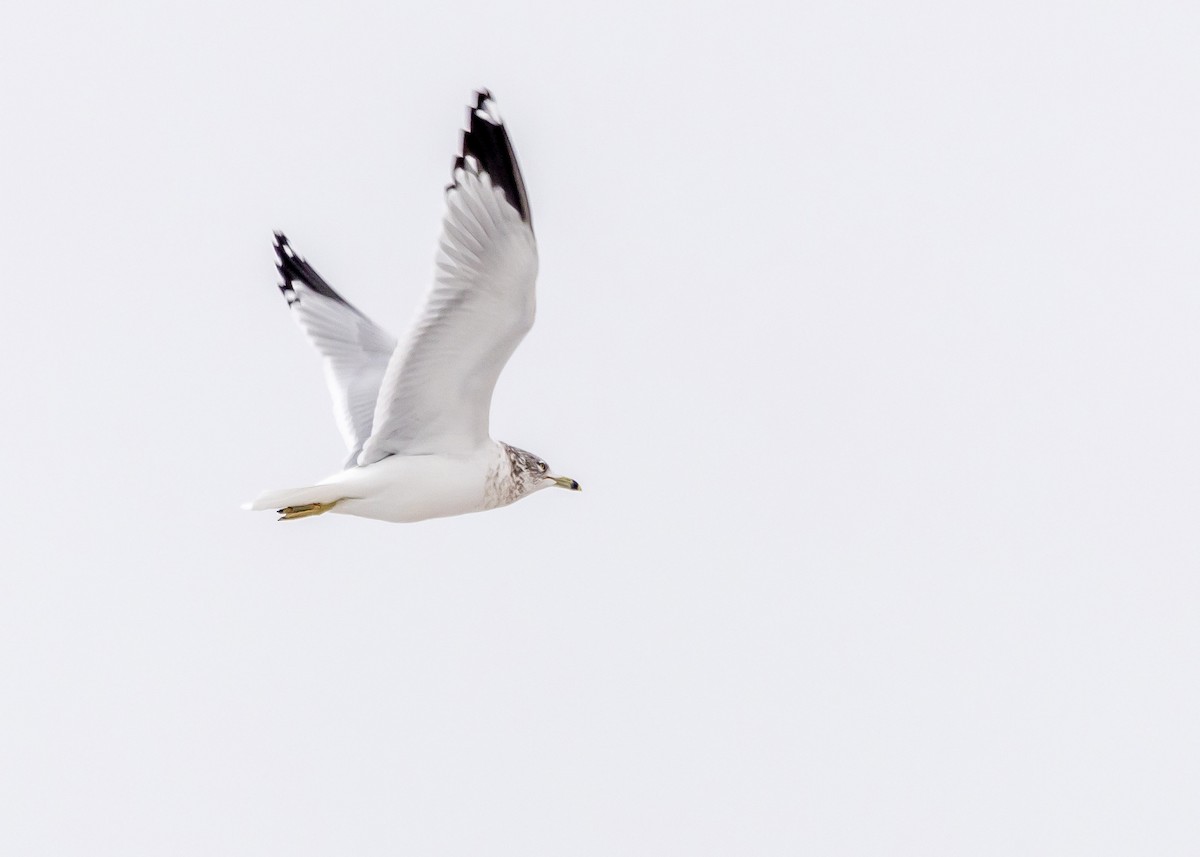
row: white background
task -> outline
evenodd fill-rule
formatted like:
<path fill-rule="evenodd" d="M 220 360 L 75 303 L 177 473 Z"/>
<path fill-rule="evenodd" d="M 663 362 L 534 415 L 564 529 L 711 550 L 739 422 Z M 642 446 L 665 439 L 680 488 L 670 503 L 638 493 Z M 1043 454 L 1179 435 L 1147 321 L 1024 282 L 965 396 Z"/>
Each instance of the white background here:
<path fill-rule="evenodd" d="M 8 4 L 0 15 L 1 570 L 0 575 L 0 853 L 8 855 L 1193 855 L 1200 849 L 1199 277 L 1200 29 L 1194 3 L 616 4 L 279 4 Z M 583 494 L 549 491 L 499 512 L 401 527 L 335 516 L 283 525 L 237 506 L 263 489 L 310 483 L 343 458 L 318 363 L 277 294 L 269 234 L 277 227 L 344 295 L 397 332 L 423 297 L 464 105 L 478 85 L 495 91 L 524 167 L 541 248 L 539 320 L 496 390 L 493 435 L 532 450 L 584 485 Z"/>

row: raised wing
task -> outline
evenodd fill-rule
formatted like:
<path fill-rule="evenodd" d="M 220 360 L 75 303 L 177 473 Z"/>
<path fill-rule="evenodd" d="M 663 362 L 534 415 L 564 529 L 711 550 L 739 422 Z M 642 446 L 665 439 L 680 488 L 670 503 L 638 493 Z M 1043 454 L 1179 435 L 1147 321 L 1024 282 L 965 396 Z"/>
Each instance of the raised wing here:
<path fill-rule="evenodd" d="M 388 362 L 396 346 L 395 339 L 345 300 L 306 262 L 292 250 L 285 235 L 275 232 L 277 266 L 283 281 L 279 286 L 300 326 L 323 356 L 327 382 L 333 399 L 335 417 L 350 453 L 346 467 L 354 465 L 371 431 L 375 405 Z"/>
<path fill-rule="evenodd" d="M 478 92 L 454 167 L 436 260 L 436 277 L 424 311 L 388 365 L 374 414 L 373 430 L 358 461 L 364 466 L 394 454 L 469 453 L 488 439 L 491 396 L 501 370 L 534 321 L 537 252 L 524 185 L 508 136 L 489 92 Z"/>

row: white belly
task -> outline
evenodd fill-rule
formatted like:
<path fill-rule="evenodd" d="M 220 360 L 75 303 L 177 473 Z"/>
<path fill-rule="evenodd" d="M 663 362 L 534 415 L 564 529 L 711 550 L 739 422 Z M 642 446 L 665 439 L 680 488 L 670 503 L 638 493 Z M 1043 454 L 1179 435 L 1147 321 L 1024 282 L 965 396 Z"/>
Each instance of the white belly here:
<path fill-rule="evenodd" d="M 352 468 L 328 479 L 324 484 L 337 484 L 347 497 L 333 508 L 333 512 L 393 522 L 409 522 L 481 511 L 497 505 L 489 500 L 488 485 L 501 458 L 496 444 L 490 444 L 469 456 L 430 455 L 410 456 L 393 455 L 365 467 Z"/>

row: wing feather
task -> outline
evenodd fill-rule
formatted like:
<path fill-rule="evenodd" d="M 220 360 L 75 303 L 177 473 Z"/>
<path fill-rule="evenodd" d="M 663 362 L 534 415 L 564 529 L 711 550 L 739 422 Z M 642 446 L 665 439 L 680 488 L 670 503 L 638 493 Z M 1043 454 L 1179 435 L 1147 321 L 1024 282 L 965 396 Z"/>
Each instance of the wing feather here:
<path fill-rule="evenodd" d="M 394 454 L 469 453 L 488 440 L 491 397 L 500 371 L 534 322 L 537 250 L 524 185 L 507 133 L 489 93 L 479 92 L 446 193 L 446 210 L 435 262 L 435 278 L 423 312 L 388 364 L 374 411 L 372 431 L 357 461 L 364 466 Z"/>
<path fill-rule="evenodd" d="M 323 357 L 326 378 L 333 402 L 335 419 L 350 453 L 347 466 L 355 463 L 371 431 L 376 401 L 389 360 L 396 347 L 395 339 L 345 300 L 303 259 L 296 254 L 283 234 L 277 231 L 275 247 L 278 268 L 282 279 L 280 286 L 298 324 Z"/>

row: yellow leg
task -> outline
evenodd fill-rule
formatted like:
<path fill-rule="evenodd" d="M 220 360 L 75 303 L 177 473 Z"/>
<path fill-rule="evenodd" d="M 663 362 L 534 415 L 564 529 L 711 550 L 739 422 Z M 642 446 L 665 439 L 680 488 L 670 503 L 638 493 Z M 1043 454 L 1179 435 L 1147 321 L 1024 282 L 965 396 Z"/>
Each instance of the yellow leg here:
<path fill-rule="evenodd" d="M 290 506 L 277 510 L 281 516 L 278 521 L 291 520 L 320 515 L 332 509 L 342 498 L 326 503 L 312 503 L 294 506 Z"/>

